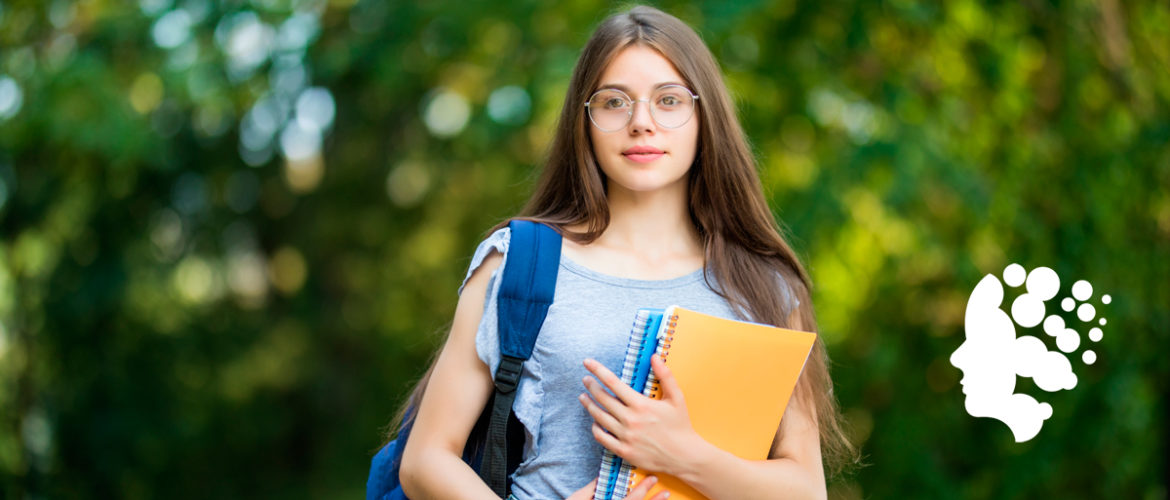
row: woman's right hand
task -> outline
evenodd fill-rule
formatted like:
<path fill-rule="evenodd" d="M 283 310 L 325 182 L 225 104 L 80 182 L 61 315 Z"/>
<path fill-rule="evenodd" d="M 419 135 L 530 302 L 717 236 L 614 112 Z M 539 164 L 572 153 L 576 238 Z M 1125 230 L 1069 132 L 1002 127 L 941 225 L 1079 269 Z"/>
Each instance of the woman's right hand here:
<path fill-rule="evenodd" d="M 649 491 L 657 482 L 656 476 L 649 476 L 637 484 L 629 493 L 626 498 L 631 499 L 640 499 L 645 498 Z M 575 492 L 565 500 L 591 500 L 596 486 L 597 480 L 595 479 L 581 489 Z M 651 498 L 647 498 L 644 500 L 666 500 L 669 496 L 669 492 L 663 491 Z"/>

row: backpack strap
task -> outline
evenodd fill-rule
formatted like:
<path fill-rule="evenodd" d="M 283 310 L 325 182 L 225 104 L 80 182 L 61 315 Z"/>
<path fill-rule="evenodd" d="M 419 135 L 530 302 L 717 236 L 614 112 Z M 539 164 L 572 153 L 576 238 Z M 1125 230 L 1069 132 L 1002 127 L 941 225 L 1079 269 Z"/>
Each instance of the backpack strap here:
<path fill-rule="evenodd" d="M 547 225 L 526 220 L 512 220 L 509 224 L 511 233 L 507 261 L 497 299 L 501 360 L 494 378 L 495 388 L 483 464 L 479 474 L 496 494 L 502 497 L 507 496 L 508 464 L 507 427 L 524 361 L 530 358 L 537 337 L 553 300 L 561 250 L 561 235 Z"/>

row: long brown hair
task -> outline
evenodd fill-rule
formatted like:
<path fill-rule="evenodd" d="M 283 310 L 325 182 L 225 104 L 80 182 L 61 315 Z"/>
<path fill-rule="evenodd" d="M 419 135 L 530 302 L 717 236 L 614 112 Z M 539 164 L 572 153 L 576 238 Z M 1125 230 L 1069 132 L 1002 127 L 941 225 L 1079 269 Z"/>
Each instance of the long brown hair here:
<path fill-rule="evenodd" d="M 545 165 L 535 191 L 518 217 L 547 223 L 577 243 L 587 244 L 599 238 L 610 222 L 605 179 L 593 153 L 584 104 L 598 84 L 605 67 L 623 49 L 635 44 L 650 47 L 672 62 L 689 87 L 702 98 L 696 109 L 700 125 L 696 158 L 688 173 L 690 216 L 703 242 L 707 283 L 733 307 L 754 321 L 785 327 L 792 312 L 776 278 L 782 279 L 800 302 L 795 312 L 804 331 L 817 331 L 808 274 L 783 237 L 764 196 L 753 158 L 715 58 L 695 31 L 679 19 L 651 7 L 639 6 L 604 19 L 586 44 L 576 64 Z M 845 434 L 828 369 L 828 356 L 819 336 L 797 386 L 796 397 L 812 403 L 819 429 L 823 459 L 829 476 L 856 461 L 857 453 Z M 433 363 L 398 416 L 410 420 L 406 408 L 418 406 L 433 367 Z M 568 231 L 568 226 L 584 226 L 583 233 Z M 507 220 L 491 230 L 506 227 Z"/>

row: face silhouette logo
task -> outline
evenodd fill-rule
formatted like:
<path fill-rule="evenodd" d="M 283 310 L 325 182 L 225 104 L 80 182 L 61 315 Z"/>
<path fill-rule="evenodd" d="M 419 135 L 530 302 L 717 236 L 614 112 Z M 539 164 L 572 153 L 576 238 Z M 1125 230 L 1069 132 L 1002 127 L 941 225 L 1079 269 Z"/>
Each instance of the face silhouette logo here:
<path fill-rule="evenodd" d="M 1005 292 L 1000 280 L 991 274 L 985 275 L 970 294 L 965 313 L 965 341 L 950 357 L 951 364 L 963 372 L 961 383 L 965 396 L 965 407 L 970 416 L 995 418 L 1009 426 L 1016 442 L 1024 442 L 1036 436 L 1045 421 L 1053 415 L 1053 407 L 1026 394 L 1015 393 L 1016 376 L 1031 377 L 1038 387 L 1048 392 L 1073 389 L 1078 381 L 1066 353 L 1073 353 L 1081 344 L 1081 337 L 1077 330 L 1066 326 L 1063 318 L 1057 314 L 1046 315 L 1046 303 L 1057 296 L 1061 281 L 1053 269 L 1040 266 L 1027 273 L 1019 264 L 1011 264 L 1003 272 L 1003 282 L 1012 287 L 1024 286 L 1026 290 L 1011 303 L 1010 315 L 1002 308 Z M 1076 309 L 1076 317 L 1086 324 L 1095 321 L 1101 327 L 1107 323 L 1105 318 L 1097 316 L 1096 306 L 1089 302 L 1093 294 L 1090 282 L 1079 280 L 1072 287 L 1072 297 L 1062 298 L 1061 307 L 1067 313 Z M 1016 324 L 1027 329 L 1041 325 L 1045 334 L 1054 338 L 1059 351 L 1049 351 L 1042 340 L 1034 336 L 1016 334 Z M 1084 349 L 1080 360 L 1087 365 L 1096 362 L 1096 352 Z M 1104 335 L 1097 325 L 1088 331 L 1089 341 L 1099 342 Z M 1111 296 L 1100 296 L 1100 304 L 1110 304 Z"/>

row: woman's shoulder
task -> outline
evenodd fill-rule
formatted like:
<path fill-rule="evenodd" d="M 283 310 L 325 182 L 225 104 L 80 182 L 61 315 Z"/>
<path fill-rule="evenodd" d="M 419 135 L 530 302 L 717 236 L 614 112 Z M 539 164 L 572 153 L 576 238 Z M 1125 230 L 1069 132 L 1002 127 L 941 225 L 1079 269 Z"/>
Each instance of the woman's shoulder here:
<path fill-rule="evenodd" d="M 510 242 L 511 228 L 507 223 L 499 225 L 480 241 L 473 256 L 473 265 L 480 257 L 486 257 L 493 250 L 506 254 Z"/>
<path fill-rule="evenodd" d="M 499 268 L 503 267 L 510 241 L 511 230 L 505 226 L 494 231 L 479 242 L 473 254 L 462 284 L 457 292 L 461 294 L 468 281 L 479 268 L 484 266 L 491 267 L 493 274 L 499 272 Z"/>

